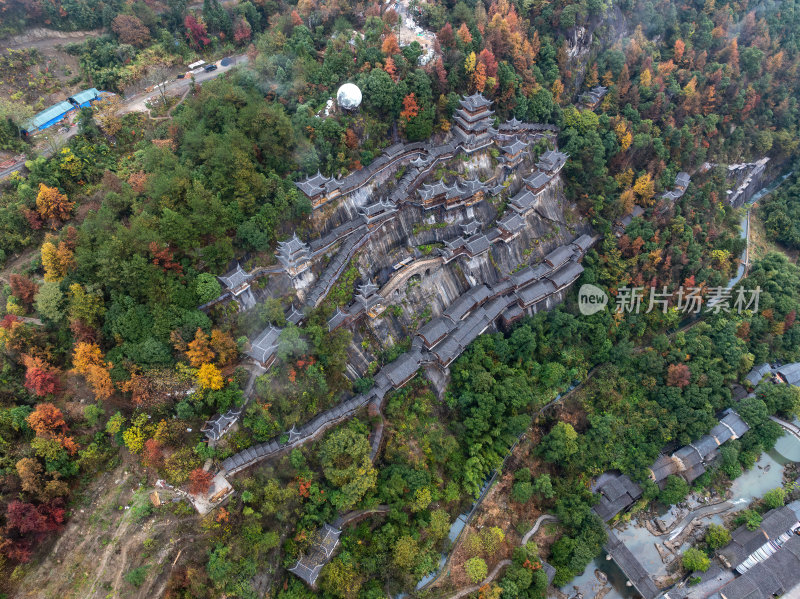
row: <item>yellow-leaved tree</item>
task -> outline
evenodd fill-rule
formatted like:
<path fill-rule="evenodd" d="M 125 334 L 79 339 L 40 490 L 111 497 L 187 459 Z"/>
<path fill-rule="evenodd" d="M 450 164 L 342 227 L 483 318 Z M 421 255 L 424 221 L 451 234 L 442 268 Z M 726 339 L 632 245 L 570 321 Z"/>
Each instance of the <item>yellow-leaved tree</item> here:
<path fill-rule="evenodd" d="M 201 365 L 197 373 L 197 378 L 198 382 L 203 389 L 220 390 L 224 385 L 224 383 L 221 371 L 213 364 L 207 363 Z"/>
<path fill-rule="evenodd" d="M 475 52 L 470 52 L 465 59 L 464 67 L 467 74 L 471 74 L 475 70 L 476 64 L 476 56 Z"/>
<path fill-rule="evenodd" d="M 639 198 L 641 203 L 645 205 L 650 205 L 655 192 L 653 179 L 648 172 L 636 179 L 633 189 Z"/>
<path fill-rule="evenodd" d="M 44 269 L 44 280 L 48 282 L 60 282 L 75 265 L 75 261 L 73 252 L 65 242 L 59 242 L 57 247 L 49 237 L 41 246 L 41 255 L 42 265 Z"/>

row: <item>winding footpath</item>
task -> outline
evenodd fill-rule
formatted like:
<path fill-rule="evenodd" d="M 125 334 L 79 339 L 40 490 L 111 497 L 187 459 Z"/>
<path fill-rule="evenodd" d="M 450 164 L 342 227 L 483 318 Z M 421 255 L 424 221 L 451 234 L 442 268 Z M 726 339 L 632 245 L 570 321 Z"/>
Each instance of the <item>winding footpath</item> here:
<path fill-rule="evenodd" d="M 770 416 L 771 420 L 779 425 L 785 430 L 800 440 L 800 427 L 792 423 L 783 420 L 775 416 Z"/>
<path fill-rule="evenodd" d="M 484 586 L 493 581 L 504 567 L 511 565 L 512 561 L 509 559 L 504 559 L 499 562 L 483 581 L 463 589 L 454 594 L 447 597 L 446 599 L 459 599 L 479 591 Z M 520 545 L 525 546 L 530 539 L 539 529 L 541 524 L 548 521 L 558 521 L 556 516 L 549 514 L 541 514 L 533 526 L 522 538 Z"/>
<path fill-rule="evenodd" d="M 530 539 L 539 529 L 541 524 L 546 521 L 558 521 L 558 518 L 556 516 L 549 514 L 542 514 L 536 521 L 534 525 L 522 538 L 521 542 L 521 546 L 525 546 Z"/>
<path fill-rule="evenodd" d="M 499 562 L 488 576 L 481 582 L 466 588 L 446 598 L 447 599 L 458 599 L 479 591 L 480 588 L 490 583 L 499 573 L 501 569 L 511 564 L 513 562 L 509 559 L 504 559 Z"/>

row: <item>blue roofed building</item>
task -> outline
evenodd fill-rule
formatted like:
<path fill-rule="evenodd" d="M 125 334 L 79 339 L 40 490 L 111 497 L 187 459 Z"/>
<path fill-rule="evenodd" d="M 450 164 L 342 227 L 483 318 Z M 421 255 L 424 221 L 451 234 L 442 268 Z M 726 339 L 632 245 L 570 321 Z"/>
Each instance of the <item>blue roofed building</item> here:
<path fill-rule="evenodd" d="M 91 89 L 84 90 L 69 97 L 68 100 L 78 108 L 89 107 L 91 103 L 100 99 L 100 92 L 95 88 L 89 88 Z"/>
<path fill-rule="evenodd" d="M 73 104 L 65 100 L 54 105 L 36 115 L 22 126 L 22 132 L 27 135 L 33 133 L 46 129 L 62 121 L 68 114 L 77 109 Z"/>

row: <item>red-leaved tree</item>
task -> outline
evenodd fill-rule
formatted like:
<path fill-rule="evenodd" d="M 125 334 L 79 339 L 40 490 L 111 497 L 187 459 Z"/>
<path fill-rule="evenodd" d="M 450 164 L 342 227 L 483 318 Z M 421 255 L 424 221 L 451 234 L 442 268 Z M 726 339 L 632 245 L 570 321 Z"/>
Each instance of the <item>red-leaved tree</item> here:
<path fill-rule="evenodd" d="M 59 530 L 64 521 L 63 500 L 57 499 L 45 504 L 36 505 L 29 503 L 25 503 L 15 500 L 8 504 L 6 518 L 9 529 L 14 529 L 22 534 L 30 534 L 41 535 Z"/>
<path fill-rule="evenodd" d="M 667 385 L 683 389 L 689 384 L 691 376 L 691 372 L 686 364 L 673 364 L 668 366 L 667 381 Z"/>
<path fill-rule="evenodd" d="M 33 393 L 41 397 L 46 395 L 58 393 L 60 388 L 58 370 L 40 358 L 26 355 L 22 359 L 26 368 L 24 387 Z"/>
<path fill-rule="evenodd" d="M 39 287 L 34 281 L 24 276 L 16 274 L 11 274 L 9 280 L 13 296 L 19 300 L 25 307 L 30 308 L 38 291 Z"/>
<path fill-rule="evenodd" d="M 190 43 L 194 48 L 198 49 L 209 44 L 211 39 L 208 36 L 206 24 L 192 15 L 190 14 L 185 16 L 184 25 L 186 28 L 186 36 Z"/>
<path fill-rule="evenodd" d="M 211 485 L 214 476 L 211 473 L 200 468 L 196 468 L 189 474 L 189 493 L 196 495 L 203 495 L 207 493 Z"/>

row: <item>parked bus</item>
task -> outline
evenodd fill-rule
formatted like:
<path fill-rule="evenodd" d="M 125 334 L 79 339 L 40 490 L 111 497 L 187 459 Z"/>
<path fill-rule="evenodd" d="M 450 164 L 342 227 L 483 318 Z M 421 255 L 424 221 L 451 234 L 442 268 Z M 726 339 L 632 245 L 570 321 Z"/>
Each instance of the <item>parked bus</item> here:
<path fill-rule="evenodd" d="M 206 65 L 204 60 L 200 60 L 193 63 L 189 64 L 187 68 L 191 71 L 192 70 L 202 66 L 202 65 Z"/>

